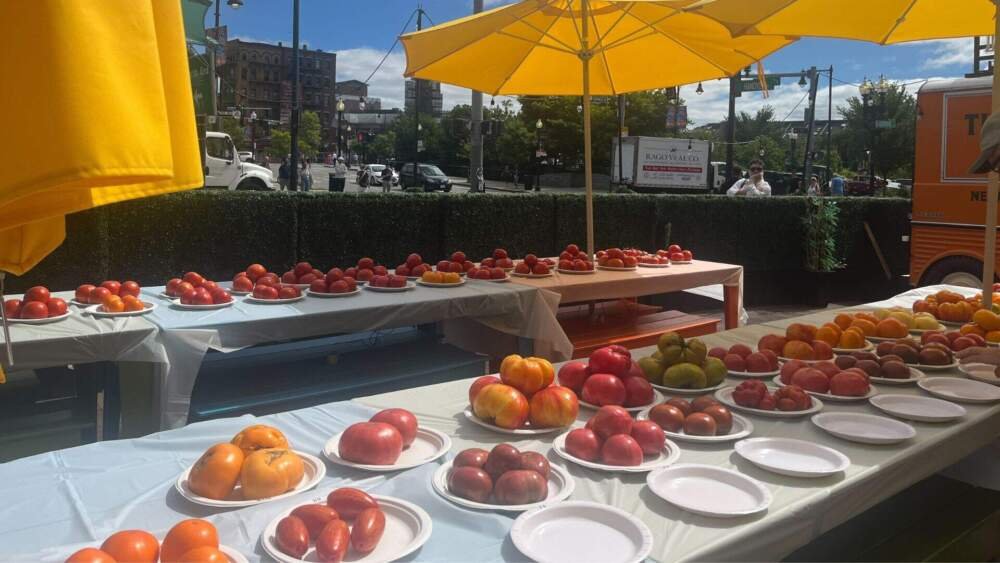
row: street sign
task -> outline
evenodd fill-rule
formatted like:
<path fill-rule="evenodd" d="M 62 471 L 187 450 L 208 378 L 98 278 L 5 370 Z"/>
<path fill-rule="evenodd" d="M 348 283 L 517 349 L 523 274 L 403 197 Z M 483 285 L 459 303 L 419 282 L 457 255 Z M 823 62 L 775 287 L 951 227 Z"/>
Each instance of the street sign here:
<path fill-rule="evenodd" d="M 195 108 L 196 115 L 208 115 L 212 113 L 214 99 L 213 92 L 213 82 L 209 63 L 208 54 L 203 55 L 195 54 L 189 57 L 189 67 L 192 92 Z"/>
<path fill-rule="evenodd" d="M 895 127 L 895 123 L 893 119 L 889 119 L 885 120 L 875 120 L 875 129 L 889 129 Z"/>
<path fill-rule="evenodd" d="M 762 91 L 761 86 L 759 81 L 756 77 L 748 79 L 743 79 L 738 82 L 738 87 L 739 91 Z M 770 76 L 764 75 L 768 90 L 770 90 L 780 86 L 781 78 L 777 76 Z"/>
<path fill-rule="evenodd" d="M 681 129 L 686 128 L 687 124 L 687 108 L 683 105 L 678 106 L 674 105 L 667 105 L 666 112 L 665 125 L 667 129 L 672 129 L 676 128 Z"/>

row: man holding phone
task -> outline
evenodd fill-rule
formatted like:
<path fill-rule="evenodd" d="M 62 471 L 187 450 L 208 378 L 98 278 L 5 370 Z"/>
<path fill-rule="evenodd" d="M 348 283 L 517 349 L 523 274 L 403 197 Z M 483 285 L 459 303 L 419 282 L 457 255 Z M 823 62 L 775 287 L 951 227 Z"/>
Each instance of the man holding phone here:
<path fill-rule="evenodd" d="M 760 159 L 755 159 L 750 162 L 749 170 L 750 174 L 748 178 L 737 180 L 727 191 L 727 195 L 732 196 L 771 196 L 771 188 L 767 181 L 763 179 L 763 163 Z"/>

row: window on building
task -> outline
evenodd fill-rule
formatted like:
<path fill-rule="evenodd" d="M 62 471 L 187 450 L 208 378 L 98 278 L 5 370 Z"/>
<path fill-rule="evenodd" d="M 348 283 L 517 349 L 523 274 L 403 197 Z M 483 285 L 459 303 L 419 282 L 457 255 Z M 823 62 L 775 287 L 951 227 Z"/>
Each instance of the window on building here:
<path fill-rule="evenodd" d="M 257 54 L 258 53 L 254 52 L 250 54 L 250 61 L 255 62 L 257 61 Z"/>
<path fill-rule="evenodd" d="M 247 54 L 246 52 L 242 52 L 240 56 L 240 60 L 245 61 L 243 62 L 247 61 Z"/>
<path fill-rule="evenodd" d="M 246 67 L 242 67 L 241 70 L 241 78 L 244 79 L 248 79 L 248 72 Z"/>

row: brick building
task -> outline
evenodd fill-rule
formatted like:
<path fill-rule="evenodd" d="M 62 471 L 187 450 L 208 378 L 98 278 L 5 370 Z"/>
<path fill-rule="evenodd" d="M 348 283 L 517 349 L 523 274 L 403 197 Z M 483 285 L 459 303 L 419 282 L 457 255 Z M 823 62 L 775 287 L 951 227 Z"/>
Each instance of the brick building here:
<path fill-rule="evenodd" d="M 368 85 L 362 81 L 356 80 L 348 80 L 336 83 L 336 90 L 337 98 L 344 101 L 345 107 L 345 113 L 362 113 L 368 111 L 377 111 L 381 110 L 381 102 L 380 98 L 373 98 L 368 96 Z M 362 102 L 365 104 L 362 108 Z"/>

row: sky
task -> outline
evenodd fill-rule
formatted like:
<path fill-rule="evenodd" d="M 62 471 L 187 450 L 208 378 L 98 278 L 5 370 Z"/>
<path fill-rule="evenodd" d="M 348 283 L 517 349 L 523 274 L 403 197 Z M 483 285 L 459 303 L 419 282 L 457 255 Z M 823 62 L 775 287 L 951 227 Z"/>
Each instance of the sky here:
<path fill-rule="evenodd" d="M 887 79 L 908 84 L 908 89 L 915 92 L 923 80 L 959 77 L 972 70 L 973 40 L 969 38 L 885 46 L 842 40 L 804 39 L 777 52 L 763 61 L 767 72 L 794 72 L 813 66 L 824 68 L 834 67 L 833 99 L 835 120 L 836 106 L 857 93 L 857 86 L 865 77 L 874 78 L 884 74 Z M 337 80 L 366 80 L 390 48 L 417 6 L 416 0 L 301 0 L 300 41 L 310 47 L 337 52 Z M 291 44 L 291 0 L 244 0 L 244 6 L 237 10 L 222 5 L 221 23 L 228 26 L 229 38 Z M 728 81 L 714 80 L 703 83 L 704 95 L 695 94 L 696 84 L 681 87 L 681 96 L 687 101 L 689 117 L 695 125 L 721 121 L 727 113 Z M 759 93 L 745 93 L 737 102 L 737 111 L 754 112 L 767 103 L 774 107 L 779 118 L 802 119 L 807 89 L 798 86 L 795 79 L 787 80 L 766 99 Z M 380 69 L 369 81 L 369 96 L 382 98 L 383 107 L 401 107 L 403 103 L 403 71 L 406 63 L 402 47 L 397 44 Z M 421 3 L 430 21 L 425 21 L 425 27 L 468 15 L 472 12 L 472 0 L 425 0 Z M 469 90 L 442 84 L 445 109 L 469 102 Z M 818 118 L 825 118 L 827 105 L 827 82 L 822 80 L 817 98 Z M 487 9 L 511 0 L 486 0 Z M 211 26 L 214 12 L 210 9 L 205 23 Z M 406 31 L 415 29 L 412 21 Z"/>

